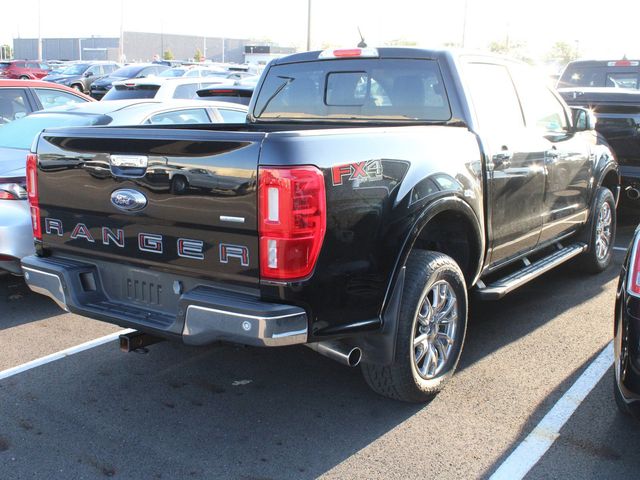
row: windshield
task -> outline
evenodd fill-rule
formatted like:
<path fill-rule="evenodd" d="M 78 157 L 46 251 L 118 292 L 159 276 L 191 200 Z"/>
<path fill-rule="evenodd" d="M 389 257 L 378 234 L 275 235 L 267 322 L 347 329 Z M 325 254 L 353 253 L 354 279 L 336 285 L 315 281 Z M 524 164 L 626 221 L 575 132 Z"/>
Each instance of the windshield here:
<path fill-rule="evenodd" d="M 67 75 L 80 75 L 90 66 L 86 64 L 76 64 L 70 66 L 63 69 L 61 73 Z"/>
<path fill-rule="evenodd" d="M 172 68 L 165 70 L 156 76 L 161 77 L 180 77 L 184 75 L 186 73 L 187 69 L 181 68 Z"/>
<path fill-rule="evenodd" d="M 22 149 L 30 149 L 33 142 L 37 134 L 45 128 L 73 126 L 81 126 L 104 125 L 110 122 L 111 118 L 103 115 L 73 114 L 69 113 L 36 113 L 28 116 L 0 126 L 0 147 Z"/>
<path fill-rule="evenodd" d="M 123 67 L 114 71 L 114 72 L 109 75 L 111 77 L 119 77 L 128 79 L 134 77 L 139 74 L 139 72 L 145 67 L 135 66 L 126 66 L 128 67 Z"/>
<path fill-rule="evenodd" d="M 355 59 L 351 60 L 334 60 L 292 64 L 276 65 L 270 69 L 256 101 L 253 113 L 257 119 L 272 120 L 364 120 L 389 121 L 445 121 L 451 119 L 451 112 L 438 65 L 432 60 L 384 59 Z"/>

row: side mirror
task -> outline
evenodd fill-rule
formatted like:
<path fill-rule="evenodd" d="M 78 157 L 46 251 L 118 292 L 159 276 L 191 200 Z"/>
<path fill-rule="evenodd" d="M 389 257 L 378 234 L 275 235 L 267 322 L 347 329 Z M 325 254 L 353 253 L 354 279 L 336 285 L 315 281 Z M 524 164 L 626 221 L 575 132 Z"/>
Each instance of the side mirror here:
<path fill-rule="evenodd" d="M 597 119 L 594 113 L 589 109 L 578 107 L 571 107 L 572 114 L 574 130 L 577 132 L 586 131 L 590 131 L 595 130 Z"/>
<path fill-rule="evenodd" d="M 82 75 L 85 77 L 89 77 L 93 76 L 93 72 L 89 71 L 87 71 Z"/>

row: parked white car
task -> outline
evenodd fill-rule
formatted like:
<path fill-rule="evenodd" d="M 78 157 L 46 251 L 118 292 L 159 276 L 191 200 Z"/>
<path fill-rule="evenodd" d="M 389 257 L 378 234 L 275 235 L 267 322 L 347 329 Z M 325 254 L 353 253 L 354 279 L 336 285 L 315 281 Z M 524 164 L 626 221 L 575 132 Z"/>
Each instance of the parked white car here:
<path fill-rule="evenodd" d="M 25 172 L 26 157 L 35 138 L 43 129 L 55 127 L 72 126 L 76 127 L 111 125 L 145 125 L 228 123 L 244 123 L 247 113 L 247 107 L 236 103 L 184 100 L 163 101 L 144 99 L 137 100 L 102 102 L 91 102 L 60 107 L 36 112 L 7 124 L 0 126 L 0 270 L 7 270 L 15 274 L 21 274 L 20 258 L 34 253 L 31 222 L 27 198 Z M 199 177 L 195 173 L 176 179 L 176 188 L 188 188 L 183 178 L 193 183 Z M 110 175 L 108 166 L 103 173 Z"/>
<path fill-rule="evenodd" d="M 102 101 L 116 100 L 139 99 L 144 98 L 158 100 L 183 99 L 192 99 L 197 98 L 196 92 L 201 89 L 212 86 L 223 85 L 233 85 L 235 80 L 219 77 L 183 77 L 165 78 L 155 77 L 153 78 L 147 78 L 126 80 L 113 83 L 113 88 L 103 97 Z"/>

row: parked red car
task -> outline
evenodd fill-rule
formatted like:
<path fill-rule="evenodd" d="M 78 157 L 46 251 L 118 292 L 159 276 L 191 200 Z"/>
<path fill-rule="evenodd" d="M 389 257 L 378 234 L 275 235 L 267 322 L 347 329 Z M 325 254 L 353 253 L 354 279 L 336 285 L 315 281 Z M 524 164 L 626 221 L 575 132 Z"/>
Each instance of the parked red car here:
<path fill-rule="evenodd" d="M 68 87 L 39 80 L 6 80 L 0 79 L 0 125 L 25 116 L 33 111 L 80 102 L 94 101 L 92 98 Z"/>
<path fill-rule="evenodd" d="M 4 61 L 0 62 L 0 78 L 15 79 L 38 79 L 42 78 L 50 73 L 50 67 L 45 63 L 36 61 L 16 60 L 11 61 Z"/>

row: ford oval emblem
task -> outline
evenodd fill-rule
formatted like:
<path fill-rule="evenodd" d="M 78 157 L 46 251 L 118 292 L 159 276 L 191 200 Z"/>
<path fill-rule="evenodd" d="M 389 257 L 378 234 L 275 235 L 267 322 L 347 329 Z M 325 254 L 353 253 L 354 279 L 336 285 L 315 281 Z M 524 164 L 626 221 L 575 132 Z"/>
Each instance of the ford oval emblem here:
<path fill-rule="evenodd" d="M 117 208 L 121 210 L 130 212 L 142 210 L 147 204 L 147 198 L 141 193 L 135 190 L 129 189 L 120 189 L 112 192 L 111 197 L 111 203 Z"/>

